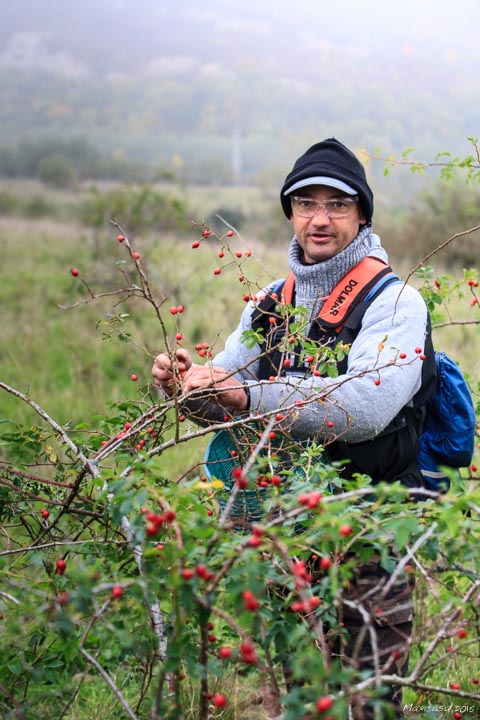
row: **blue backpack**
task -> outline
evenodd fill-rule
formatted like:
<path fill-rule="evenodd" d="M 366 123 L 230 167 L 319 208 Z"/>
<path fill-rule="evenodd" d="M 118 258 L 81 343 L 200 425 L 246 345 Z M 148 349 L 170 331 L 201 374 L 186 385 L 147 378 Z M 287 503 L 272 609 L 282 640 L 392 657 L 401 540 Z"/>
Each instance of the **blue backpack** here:
<path fill-rule="evenodd" d="M 427 488 L 436 491 L 447 491 L 450 485 L 450 478 L 441 467 L 460 468 L 470 465 L 474 453 L 476 418 L 471 394 L 462 372 L 456 363 L 446 353 L 437 351 L 435 355 L 437 374 L 436 388 L 433 396 L 427 401 L 424 431 L 419 440 L 420 446 L 418 461 Z"/>

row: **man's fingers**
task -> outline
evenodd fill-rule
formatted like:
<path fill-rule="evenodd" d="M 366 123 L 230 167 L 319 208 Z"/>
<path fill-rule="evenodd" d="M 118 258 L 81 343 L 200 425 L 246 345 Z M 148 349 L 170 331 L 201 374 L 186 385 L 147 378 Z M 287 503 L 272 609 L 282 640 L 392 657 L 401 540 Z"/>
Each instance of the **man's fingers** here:
<path fill-rule="evenodd" d="M 180 349 L 175 352 L 175 359 L 173 362 L 169 355 L 165 353 L 161 353 L 154 358 L 154 367 L 171 375 L 175 374 L 175 372 L 180 373 L 180 374 L 186 372 L 192 365 L 192 360 L 188 350 Z"/>
<path fill-rule="evenodd" d="M 177 362 L 177 367 L 180 372 L 185 371 L 189 369 L 192 365 L 192 360 L 190 354 L 187 350 L 183 349 L 178 349 L 175 354 Z"/>

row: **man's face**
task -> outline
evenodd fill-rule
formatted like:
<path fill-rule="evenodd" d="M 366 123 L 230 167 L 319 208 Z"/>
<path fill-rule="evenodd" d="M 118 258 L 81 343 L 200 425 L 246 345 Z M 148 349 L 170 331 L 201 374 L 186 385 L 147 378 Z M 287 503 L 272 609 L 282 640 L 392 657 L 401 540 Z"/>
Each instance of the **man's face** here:
<path fill-rule="evenodd" d="M 358 203 L 355 203 L 347 216 L 334 219 L 329 217 L 323 208 L 319 208 L 313 217 L 307 218 L 302 217 L 293 209 L 290 220 L 292 224 L 299 244 L 302 248 L 304 253 L 304 263 L 309 264 L 317 263 L 331 258 L 336 255 L 351 243 L 358 233 L 360 224 L 365 222 L 365 218 Z M 349 196 L 334 188 L 324 186 L 312 185 L 301 189 L 292 194 L 320 202 L 334 199 L 348 198 Z"/>

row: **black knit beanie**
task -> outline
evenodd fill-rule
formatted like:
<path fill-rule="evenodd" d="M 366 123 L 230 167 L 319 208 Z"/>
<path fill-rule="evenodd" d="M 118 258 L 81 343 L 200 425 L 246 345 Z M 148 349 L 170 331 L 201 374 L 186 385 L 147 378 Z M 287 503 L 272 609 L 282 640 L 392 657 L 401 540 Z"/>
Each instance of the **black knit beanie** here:
<path fill-rule="evenodd" d="M 373 212 L 373 193 L 367 182 L 365 171 L 363 166 L 356 156 L 345 146 L 334 138 L 329 138 L 312 146 L 296 161 L 292 170 L 287 176 L 280 194 L 281 204 L 286 216 L 290 219 L 291 215 L 291 205 L 289 194 L 298 188 L 310 185 L 329 185 L 349 194 L 357 193 L 359 197 L 359 201 L 367 222 L 371 223 Z"/>

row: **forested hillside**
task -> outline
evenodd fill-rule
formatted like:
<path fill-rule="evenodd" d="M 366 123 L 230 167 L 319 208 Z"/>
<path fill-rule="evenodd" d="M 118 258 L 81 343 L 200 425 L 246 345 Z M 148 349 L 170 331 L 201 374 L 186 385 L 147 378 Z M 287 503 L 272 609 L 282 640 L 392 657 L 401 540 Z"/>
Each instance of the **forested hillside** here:
<path fill-rule="evenodd" d="M 109 159 L 116 169 L 124 163 L 174 173 L 179 179 L 199 182 L 276 181 L 285 170 L 282 151 L 288 151 L 288 159 L 315 139 L 333 134 L 345 139 L 353 147 L 398 154 L 412 145 L 428 161 L 443 150 L 461 154 L 468 153 L 467 137 L 478 134 L 480 97 L 478 82 L 478 23 L 464 11 L 447 21 L 439 11 L 428 19 L 430 2 L 423 3 L 423 16 L 409 21 L 409 2 L 401 11 L 368 3 L 363 16 L 348 2 L 341 17 L 334 8 L 318 8 L 304 0 L 290 10 L 284 2 L 243 3 L 241 8 L 228 0 L 213 0 L 201 10 L 194 1 L 153 3 L 146 0 L 133 4 L 112 0 L 99 3 L 83 2 L 81 11 L 68 1 L 54 8 L 39 0 L 10 7 L 0 30 L 0 141 L 2 174 L 10 174 L 20 145 L 50 139 L 80 138 Z M 464 0 L 464 10 L 474 6 Z"/>

